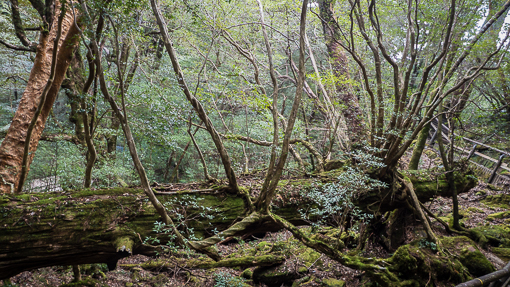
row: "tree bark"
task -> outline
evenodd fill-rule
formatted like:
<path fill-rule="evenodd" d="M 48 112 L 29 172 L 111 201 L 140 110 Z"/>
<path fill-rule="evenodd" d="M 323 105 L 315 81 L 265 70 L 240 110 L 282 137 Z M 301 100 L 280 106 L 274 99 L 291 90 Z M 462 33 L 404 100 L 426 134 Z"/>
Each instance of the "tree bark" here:
<path fill-rule="evenodd" d="M 12 193 L 16 190 L 21 173 L 25 139 L 29 125 L 39 103 L 41 95 L 50 75 L 50 68 L 52 60 L 53 45 L 53 41 L 56 37 L 57 31 L 57 25 L 53 25 L 49 33 L 47 34 L 42 33 L 40 39 L 34 63 L 27 86 L 21 100 L 18 108 L 5 138 L 0 147 L 0 193 Z M 45 104 L 42 108 L 42 110 L 32 134 L 30 146 L 30 153 L 27 164 L 27 172 L 33 158 L 47 118 L 54 103 L 72 57 L 73 51 L 79 41 L 78 30 L 74 23 L 73 14 L 79 13 L 77 11 L 73 12 L 69 10 L 64 17 L 62 25 L 62 36 L 59 45 L 59 50 L 57 54 L 57 67 L 54 80 L 50 90 L 47 95 Z M 59 13 L 55 13 L 54 20 L 56 24 Z M 57 0 L 57 11 L 60 5 Z"/>

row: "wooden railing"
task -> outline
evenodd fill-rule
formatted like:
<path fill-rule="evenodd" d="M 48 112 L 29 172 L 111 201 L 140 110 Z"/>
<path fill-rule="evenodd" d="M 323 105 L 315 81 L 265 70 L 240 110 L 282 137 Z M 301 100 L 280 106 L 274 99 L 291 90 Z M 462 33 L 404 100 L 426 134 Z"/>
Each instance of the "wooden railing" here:
<path fill-rule="evenodd" d="M 465 156 L 476 169 L 487 176 L 488 178 L 487 182 L 491 184 L 503 186 L 510 185 L 510 176 L 502 175 L 500 171 L 506 171 L 510 173 L 510 167 L 505 163 L 502 162 L 505 157 L 510 157 L 510 153 L 490 146 L 486 144 L 464 137 L 460 139 L 469 144 L 473 144 L 472 149 L 466 149 L 456 145 L 453 147 L 460 152 L 459 157 Z M 431 122 L 430 139 L 429 144 L 433 146 L 433 145 L 439 134 L 439 130 L 442 136 L 443 140 L 449 143 L 449 128 L 443 124 L 441 129 L 438 128 L 438 122 L 436 118 Z M 494 158 L 479 151 L 483 148 L 485 150 L 490 150 L 495 153 L 500 155 L 498 158 Z M 472 161 L 473 157 L 480 157 L 481 162 Z"/>

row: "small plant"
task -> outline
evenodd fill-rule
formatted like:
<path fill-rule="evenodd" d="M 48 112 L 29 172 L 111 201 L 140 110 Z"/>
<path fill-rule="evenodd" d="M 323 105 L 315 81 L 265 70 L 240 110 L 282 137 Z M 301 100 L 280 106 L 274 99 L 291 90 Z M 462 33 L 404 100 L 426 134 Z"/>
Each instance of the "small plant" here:
<path fill-rule="evenodd" d="M 243 278 L 237 277 L 233 275 L 226 272 L 220 272 L 214 275 L 215 284 L 214 287 L 243 287 L 245 283 L 243 282 L 245 281 Z"/>
<path fill-rule="evenodd" d="M 425 239 L 421 239 L 419 243 L 419 248 L 428 248 L 435 252 L 437 252 L 438 251 L 437 244 L 433 242 L 431 242 Z"/>

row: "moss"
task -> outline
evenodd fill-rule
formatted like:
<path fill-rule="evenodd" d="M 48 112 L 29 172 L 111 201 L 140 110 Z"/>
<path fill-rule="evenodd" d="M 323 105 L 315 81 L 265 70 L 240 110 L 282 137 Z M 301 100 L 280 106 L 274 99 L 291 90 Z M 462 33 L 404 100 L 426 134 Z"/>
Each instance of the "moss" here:
<path fill-rule="evenodd" d="M 494 247 L 491 249 L 493 253 L 501 259 L 506 262 L 510 261 L 510 248 L 502 248 Z"/>
<path fill-rule="evenodd" d="M 305 266 L 309 267 L 313 264 L 315 266 L 322 266 L 322 260 L 320 260 L 321 255 L 322 254 L 310 248 L 305 248 L 298 250 L 297 250 L 296 254 L 297 258 L 301 260 Z"/>
<path fill-rule="evenodd" d="M 510 247 L 510 226 L 503 224 L 495 225 L 483 226 L 477 227 L 470 229 L 470 233 L 474 232 L 477 234 L 481 234 L 485 236 L 489 243 L 493 245 L 501 244 L 500 248 L 501 247 Z"/>
<path fill-rule="evenodd" d="M 169 279 L 164 275 L 166 274 L 157 274 L 159 275 L 150 278 L 150 283 L 151 281 L 152 285 L 156 287 L 163 286 L 168 282 L 169 282 Z"/>
<path fill-rule="evenodd" d="M 495 269 L 491 262 L 474 246 L 468 246 L 463 248 L 459 260 L 464 266 L 466 266 L 470 273 L 476 276 L 480 276 L 485 275 L 491 273 L 495 271 Z"/>
<path fill-rule="evenodd" d="M 263 252 L 265 253 L 270 251 L 272 248 L 272 244 L 268 242 L 264 241 L 263 241 L 258 244 L 257 245 L 255 249 L 256 251 Z"/>
<path fill-rule="evenodd" d="M 172 257 L 167 260 L 152 260 L 145 262 L 140 265 L 143 269 L 149 270 L 165 268 L 170 268 L 176 265 L 186 266 L 189 268 L 214 269 L 214 268 L 227 267 L 232 268 L 246 266 L 269 266 L 282 263 L 285 259 L 285 256 L 265 255 L 260 256 L 245 256 L 226 258 L 219 261 L 214 261 L 208 257 L 190 258 L 182 258 Z M 136 267 L 136 265 L 125 264 L 124 267 Z"/>
<path fill-rule="evenodd" d="M 417 252 L 416 247 L 405 245 L 398 248 L 397 250 L 391 258 L 392 265 L 391 269 L 395 271 L 402 272 L 413 272 L 417 269 L 417 265 L 418 261 L 415 257 L 411 255 L 410 250 L 414 250 L 416 254 Z"/>
<path fill-rule="evenodd" d="M 500 191 L 503 189 L 499 187 L 491 184 L 488 184 L 487 187 L 491 190 L 496 191 Z"/>
<path fill-rule="evenodd" d="M 253 275 L 253 271 L 250 269 L 248 268 L 246 269 L 241 273 L 241 277 L 247 279 L 252 279 Z"/>
<path fill-rule="evenodd" d="M 116 188 L 104 189 L 84 189 L 77 191 L 71 193 L 73 198 L 77 198 L 93 196 L 108 195 L 116 195 L 133 194 L 131 195 L 139 194 L 143 194 L 143 190 L 141 189 L 125 187 L 114 187 Z"/>
<path fill-rule="evenodd" d="M 429 280 L 438 281 L 443 281 L 451 283 L 460 283 L 470 278 L 466 268 L 457 260 L 432 251 L 428 248 L 419 248 L 420 239 L 406 245 L 400 246 L 390 259 L 386 261 L 392 265 L 388 267 L 390 271 L 399 276 L 401 286 L 407 286 L 411 285 L 420 286 L 425 286 Z M 448 241 L 445 245 L 455 249 L 455 244 L 448 244 Z"/>
<path fill-rule="evenodd" d="M 490 195 L 485 198 L 480 201 L 488 206 L 492 207 L 509 208 L 510 206 L 510 194 L 499 194 L 495 195 Z"/>
<path fill-rule="evenodd" d="M 444 173 L 440 170 L 435 171 L 425 170 L 419 170 L 413 171 L 407 170 L 401 172 L 410 179 L 420 200 L 426 201 L 437 195 L 447 196 L 451 196 L 451 191 L 448 187 L 448 182 Z M 454 172 L 454 178 L 457 188 L 458 194 L 465 192 L 477 185 L 478 181 L 471 171 L 464 172 Z M 437 177 L 436 174 L 440 174 Z"/>
<path fill-rule="evenodd" d="M 502 219 L 510 217 L 510 211 L 502 211 L 504 212 L 499 212 L 490 214 L 487 216 L 487 220 Z"/>
<path fill-rule="evenodd" d="M 133 250 L 134 240 L 129 236 L 119 236 L 114 242 L 114 246 L 116 247 L 116 251 L 119 252 L 126 252 L 130 254 L 132 254 Z"/>
<path fill-rule="evenodd" d="M 341 287 L 345 286 L 345 281 L 332 278 L 327 278 L 322 280 L 322 286 L 329 287 Z"/>
<path fill-rule="evenodd" d="M 345 160 L 327 160 L 324 166 L 325 171 L 328 171 L 340 169 L 344 167 L 347 163 L 347 161 Z"/>
<path fill-rule="evenodd" d="M 482 209 L 474 207 L 470 207 L 466 210 L 469 212 L 474 213 L 484 213 L 484 211 Z"/>
<path fill-rule="evenodd" d="M 104 285 L 100 285 L 100 282 L 94 279 L 87 277 L 89 278 L 84 278 L 84 279 L 77 282 L 73 282 L 61 285 L 59 286 L 62 287 L 91 287 L 102 286 Z"/>
<path fill-rule="evenodd" d="M 467 237 L 463 236 L 459 236 L 457 237 L 445 237 L 441 239 L 442 242 L 446 248 L 458 256 L 460 262 L 468 269 L 471 274 L 475 276 L 479 276 L 487 274 L 495 271 L 494 267 L 490 261 L 480 252 L 473 241 Z"/>

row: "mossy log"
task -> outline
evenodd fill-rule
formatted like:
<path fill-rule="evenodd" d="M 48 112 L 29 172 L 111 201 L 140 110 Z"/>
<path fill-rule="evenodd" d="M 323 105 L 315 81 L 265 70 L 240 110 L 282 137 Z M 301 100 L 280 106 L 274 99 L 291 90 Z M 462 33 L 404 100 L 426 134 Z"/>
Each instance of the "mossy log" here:
<path fill-rule="evenodd" d="M 133 254 L 156 255 L 156 248 L 142 243 L 147 237 L 157 237 L 161 244 L 165 244 L 172 238 L 170 233 L 158 233 L 153 230 L 159 217 L 141 190 L 132 188 L 119 188 L 106 190 L 86 190 L 69 193 L 35 193 L 9 196 L 0 195 L 0 280 L 8 278 L 21 272 L 47 266 L 101 263 L 107 263 L 110 269 L 114 269 L 119 259 Z M 199 238 L 213 235 L 212 229 L 223 230 L 245 216 L 245 204 L 243 199 L 234 195 L 225 193 L 199 195 L 196 204 L 199 208 L 188 208 L 186 217 L 179 222 L 186 221 L 186 225 L 194 230 L 194 235 Z M 258 223 L 249 229 L 253 233 L 278 230 L 279 226 L 269 220 Z M 289 209 L 280 209 L 280 214 L 296 222 L 300 215 L 293 208 Z M 180 194 L 157 196 L 162 203 L 179 202 Z"/>
<path fill-rule="evenodd" d="M 154 255 L 157 249 L 142 242 L 150 237 L 157 237 L 161 244 L 166 244 L 171 238 L 171 233 L 155 232 L 155 224 L 160 218 L 141 190 L 134 188 L 118 188 L 106 190 L 87 190 L 65 193 L 36 193 L 17 195 L 0 195 L 0 281 L 27 270 L 56 265 L 72 265 L 98 263 L 107 263 L 112 270 L 119 259 L 134 254 Z M 245 199 L 226 192 L 215 191 L 211 193 L 190 195 L 185 192 L 157 196 L 163 204 L 173 203 L 173 217 L 183 231 L 188 232 L 192 229 L 197 238 L 204 238 L 214 235 L 213 230 L 225 230 L 248 215 Z M 279 188 L 279 193 L 275 202 L 274 213 L 297 225 L 306 223 L 301 219 L 299 210 L 314 203 L 293 200 L 300 195 L 298 191 L 313 187 L 315 182 L 326 182 L 337 178 L 330 176 L 283 181 Z M 280 230 L 281 226 L 270 219 L 265 218 L 234 236 L 274 231 Z M 198 196 L 194 205 L 186 203 L 185 196 Z M 443 188 L 443 184 L 434 179 L 429 179 L 433 185 Z M 414 182 L 419 198 L 421 193 L 420 184 Z M 176 205 L 187 206 L 185 213 L 183 208 L 175 209 Z M 381 196 L 375 196 L 373 202 L 380 201 Z M 439 194 L 444 194 L 444 189 L 440 189 Z M 411 181 L 416 179 L 410 176 Z"/>

